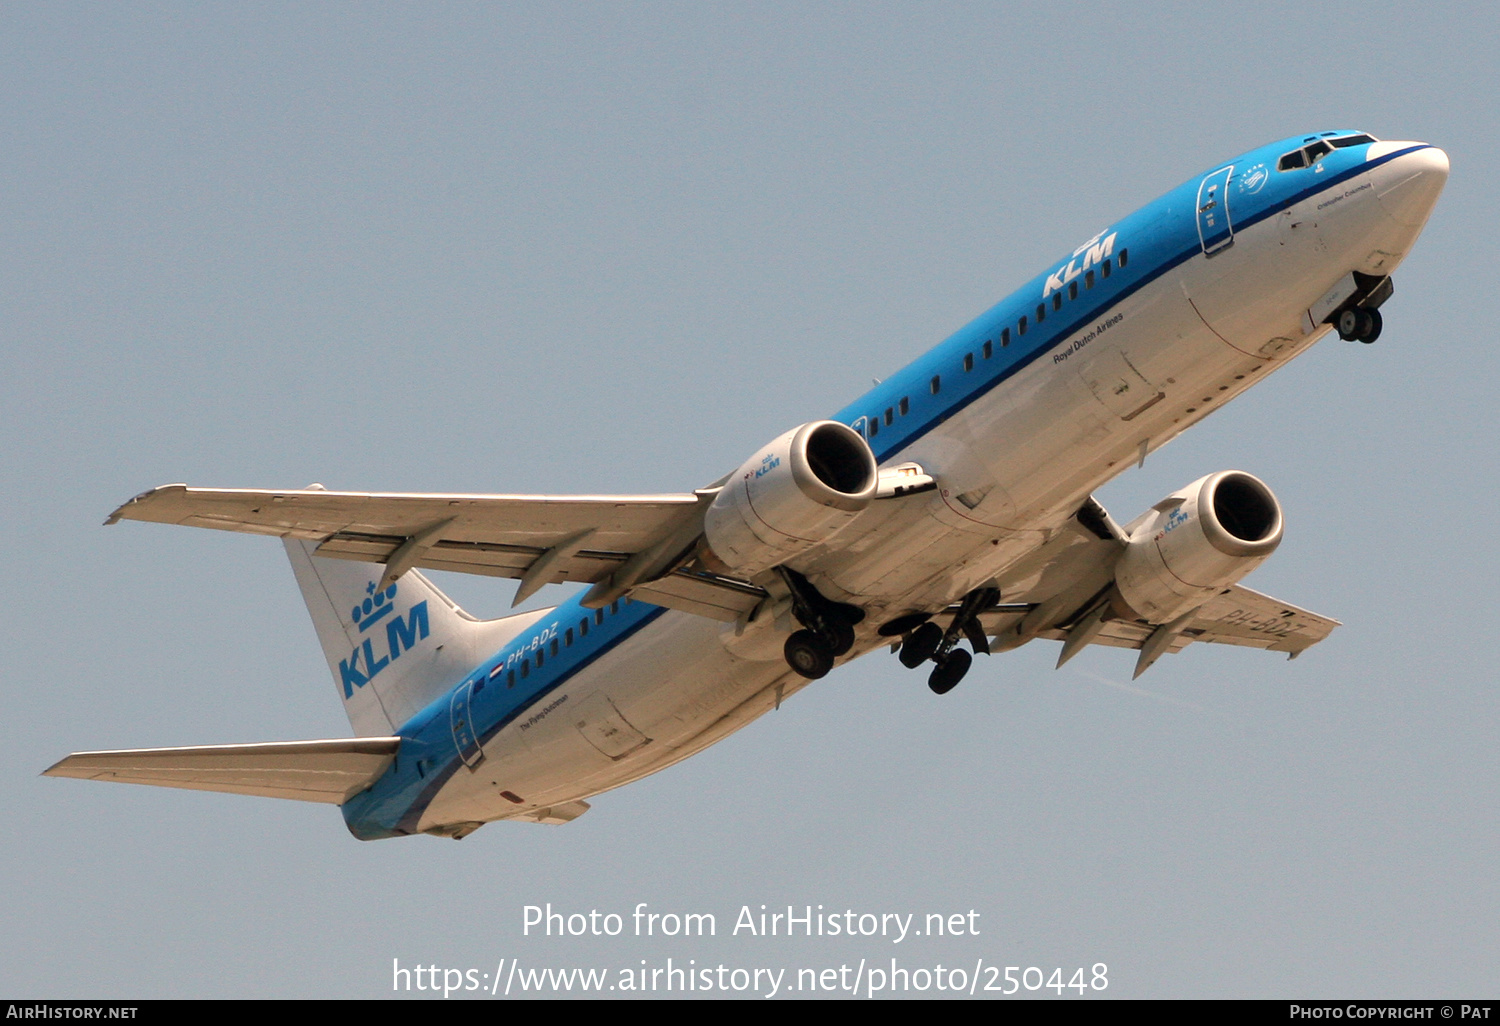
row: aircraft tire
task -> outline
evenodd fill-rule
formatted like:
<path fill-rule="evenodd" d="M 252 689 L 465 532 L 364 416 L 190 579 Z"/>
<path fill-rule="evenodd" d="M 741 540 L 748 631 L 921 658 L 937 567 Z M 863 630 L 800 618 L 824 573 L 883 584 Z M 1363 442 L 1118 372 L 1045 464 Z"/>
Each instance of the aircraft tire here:
<path fill-rule="evenodd" d="M 1368 319 L 1367 329 L 1359 337 L 1359 341 L 1366 344 L 1374 343 L 1380 336 L 1383 326 L 1383 318 L 1378 310 L 1372 309 L 1365 312 Z"/>
<path fill-rule="evenodd" d="M 933 655 L 942 643 L 943 631 L 935 624 L 929 621 L 916 628 L 903 644 L 898 658 L 904 667 L 914 669 Z"/>
<path fill-rule="evenodd" d="M 832 626 L 829 639 L 831 655 L 835 658 L 845 655 L 853 648 L 856 640 L 855 633 L 852 627 L 844 623 L 840 623 Z"/>
<path fill-rule="evenodd" d="M 1350 308 L 1339 315 L 1335 325 L 1339 337 L 1344 341 L 1352 341 L 1358 339 L 1362 323 L 1361 312 L 1356 308 Z"/>
<path fill-rule="evenodd" d="M 942 695 L 950 691 L 961 681 L 968 671 L 972 662 L 972 656 L 967 650 L 955 649 L 946 656 L 934 669 L 929 678 L 929 688 L 936 694 Z"/>
<path fill-rule="evenodd" d="M 808 630 L 798 630 L 788 638 L 784 646 L 784 657 L 789 666 L 798 674 L 808 679 L 816 680 L 826 675 L 832 668 L 834 656 L 828 644 L 815 632 Z"/>

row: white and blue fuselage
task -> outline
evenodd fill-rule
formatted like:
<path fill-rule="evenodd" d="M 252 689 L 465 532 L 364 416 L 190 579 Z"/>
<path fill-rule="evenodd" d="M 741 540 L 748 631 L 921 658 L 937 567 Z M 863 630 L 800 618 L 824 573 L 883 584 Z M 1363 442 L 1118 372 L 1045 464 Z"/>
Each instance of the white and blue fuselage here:
<path fill-rule="evenodd" d="M 1341 281 L 1386 279 L 1414 243 L 1447 177 L 1447 156 L 1426 144 L 1377 142 L 1350 132 L 1329 132 L 1280 141 L 1214 167 L 1092 238 L 917 360 L 831 416 L 864 436 L 881 467 L 915 462 L 940 485 L 922 497 L 872 507 L 837 535 L 837 545 L 817 545 L 789 563 L 826 597 L 867 611 L 848 659 L 888 643 L 873 626 L 906 611 L 937 611 L 989 581 L 1005 593 L 1026 588 L 1024 560 L 1102 484 L 1284 364 L 1332 329 L 1324 320 L 1342 299 Z M 782 660 L 782 633 L 765 624 L 729 624 L 624 598 L 596 611 L 575 598 L 548 611 L 445 694 L 399 726 L 399 752 L 382 777 L 341 807 L 351 832 L 364 839 L 433 832 L 563 808 L 681 760 L 753 720 L 807 683 Z"/>

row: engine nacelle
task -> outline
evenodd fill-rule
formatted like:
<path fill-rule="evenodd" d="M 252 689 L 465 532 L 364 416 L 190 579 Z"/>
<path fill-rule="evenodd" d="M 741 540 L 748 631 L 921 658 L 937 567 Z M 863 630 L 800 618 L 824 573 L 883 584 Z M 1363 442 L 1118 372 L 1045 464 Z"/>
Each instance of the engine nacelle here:
<path fill-rule="evenodd" d="M 831 420 L 807 423 L 780 436 L 756 453 L 726 482 L 706 512 L 704 532 L 709 550 L 733 573 L 748 577 L 781 564 L 833 536 L 871 503 L 876 493 L 878 473 L 875 459 L 864 437 L 849 427 Z"/>
<path fill-rule="evenodd" d="M 1283 528 L 1282 510 L 1272 491 L 1256 477 L 1239 471 L 1224 471 L 1201 478 L 1157 503 L 1134 529 L 1114 571 L 1119 594 L 1137 615 L 1153 623 L 1167 623 L 1202 604 L 1219 590 L 1239 580 L 1266 559 L 1279 546 Z"/>

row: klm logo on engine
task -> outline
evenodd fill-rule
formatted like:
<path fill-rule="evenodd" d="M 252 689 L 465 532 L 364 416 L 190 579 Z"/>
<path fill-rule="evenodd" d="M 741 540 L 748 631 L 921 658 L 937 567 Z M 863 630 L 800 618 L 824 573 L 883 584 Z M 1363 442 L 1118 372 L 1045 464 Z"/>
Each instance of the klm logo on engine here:
<path fill-rule="evenodd" d="M 1159 540 L 1180 526 L 1189 522 L 1190 518 L 1180 505 L 1171 510 L 1167 516 L 1165 526 L 1155 537 Z"/>
<path fill-rule="evenodd" d="M 1047 298 L 1052 292 L 1060 290 L 1094 266 L 1099 265 L 1112 256 L 1117 234 L 1101 232 L 1074 251 L 1069 262 L 1048 276 L 1044 285 L 1043 298 Z"/>
<path fill-rule="evenodd" d="M 366 587 L 367 597 L 351 610 L 352 621 L 362 635 L 368 633 L 379 623 L 384 623 L 385 651 L 377 658 L 373 639 L 379 636 L 378 632 L 356 644 L 348 660 L 340 660 L 340 672 L 345 698 L 352 698 L 355 688 L 362 687 L 399 657 L 430 635 L 427 600 L 414 604 L 404 617 L 395 612 L 396 583 L 377 593 L 375 583 L 371 582 Z"/>
<path fill-rule="evenodd" d="M 761 466 L 756 469 L 753 473 L 753 478 L 758 478 L 780 466 L 781 462 L 779 456 L 773 455 L 768 455 L 763 458 Z"/>

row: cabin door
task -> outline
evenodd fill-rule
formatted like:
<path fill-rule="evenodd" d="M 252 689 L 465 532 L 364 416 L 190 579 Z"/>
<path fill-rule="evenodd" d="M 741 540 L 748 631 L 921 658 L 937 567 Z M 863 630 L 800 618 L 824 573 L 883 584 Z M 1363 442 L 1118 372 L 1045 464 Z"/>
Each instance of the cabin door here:
<path fill-rule="evenodd" d="M 475 681 L 471 679 L 465 682 L 455 690 L 450 701 L 450 719 L 453 738 L 461 759 L 470 769 L 474 769 L 483 758 L 483 752 L 478 742 L 474 728 L 471 707 L 471 702 Z"/>
<path fill-rule="evenodd" d="M 1215 171 L 1205 177 L 1200 184 L 1197 200 L 1197 224 L 1203 252 L 1208 256 L 1213 256 L 1233 243 L 1233 232 L 1228 201 L 1228 187 L 1233 170 L 1231 165 Z"/>

